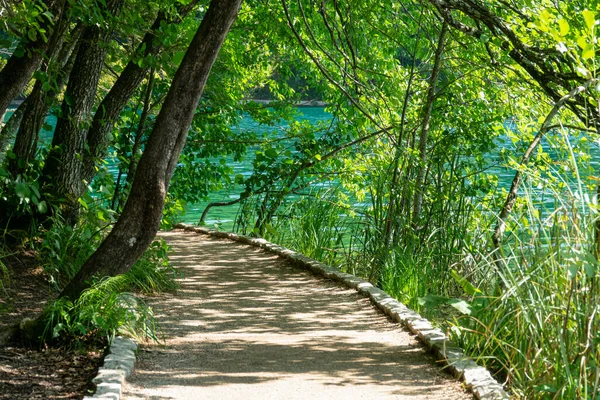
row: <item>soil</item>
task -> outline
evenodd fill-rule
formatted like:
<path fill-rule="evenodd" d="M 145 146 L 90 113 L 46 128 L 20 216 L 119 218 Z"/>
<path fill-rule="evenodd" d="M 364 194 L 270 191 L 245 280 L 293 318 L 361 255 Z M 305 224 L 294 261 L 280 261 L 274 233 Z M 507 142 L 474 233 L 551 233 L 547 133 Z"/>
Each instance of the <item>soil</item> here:
<path fill-rule="evenodd" d="M 276 256 L 258 249 L 226 240 L 220 240 L 187 232 L 176 231 L 160 234 L 173 249 L 170 260 L 184 274 L 179 292 L 148 299 L 162 328 L 165 343 L 147 343 L 142 346 L 134 373 L 124 388 L 124 399 L 338 399 L 472 399 L 459 382 L 450 377 L 423 348 L 416 338 L 399 325 L 391 322 L 367 300 L 354 291 L 296 268 Z"/>
<path fill-rule="evenodd" d="M 91 382 L 103 360 L 103 353 L 99 348 L 85 349 L 47 348 L 39 349 L 16 342 L 0 348 L 0 399 L 79 399 L 95 390 Z M 32 318 L 41 313 L 47 302 L 56 296 L 56 292 L 51 290 L 47 279 L 33 253 L 17 248 L 11 256 L 6 256 L 0 260 L 9 269 L 9 279 L 6 285 L 0 288 L 0 329 L 4 329 L 18 323 L 24 318 Z"/>

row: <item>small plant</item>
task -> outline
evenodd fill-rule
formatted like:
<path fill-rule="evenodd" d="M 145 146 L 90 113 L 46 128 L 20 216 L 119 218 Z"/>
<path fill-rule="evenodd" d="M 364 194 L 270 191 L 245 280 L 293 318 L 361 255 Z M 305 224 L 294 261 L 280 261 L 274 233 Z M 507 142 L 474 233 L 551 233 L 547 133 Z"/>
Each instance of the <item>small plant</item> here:
<path fill-rule="evenodd" d="M 125 274 L 114 277 L 105 277 L 96 282 L 74 302 L 63 298 L 52 303 L 45 312 L 46 324 L 43 337 L 46 341 L 59 340 L 77 342 L 106 338 L 110 340 L 116 334 L 157 340 L 157 325 L 150 308 L 140 299 L 135 296 L 134 292 L 153 293 L 175 290 L 178 286 L 175 280 L 177 272 L 167 261 L 168 246 L 162 239 L 154 242 L 133 267 Z"/>
<path fill-rule="evenodd" d="M 167 255 L 169 248 L 165 241 L 161 239 L 153 242 L 149 248 L 127 273 L 126 276 L 132 288 L 145 293 L 159 293 L 165 291 L 172 291 L 178 288 L 178 283 L 174 280 L 179 277 L 176 269 L 170 265 Z"/>
<path fill-rule="evenodd" d="M 41 245 L 35 245 L 39 251 L 39 257 L 45 272 L 48 276 L 49 281 L 54 288 L 58 290 L 67 282 L 75 276 L 85 261 L 94 252 L 103 236 L 102 233 L 103 229 L 92 223 L 86 223 L 72 227 L 64 223 L 59 215 L 52 217 L 52 225 L 50 229 L 41 232 Z"/>
<path fill-rule="evenodd" d="M 90 288 L 84 291 L 80 297 L 75 302 L 62 298 L 55 301 L 45 310 L 45 317 L 46 324 L 43 336 L 45 340 L 61 340 L 71 342 L 79 342 L 105 338 L 110 341 L 115 335 L 125 335 L 140 338 L 148 338 L 156 340 L 156 323 L 153 317 L 152 310 L 132 294 L 125 291 L 130 287 L 130 283 L 126 276 L 121 276 L 105 278 L 97 282 Z"/>

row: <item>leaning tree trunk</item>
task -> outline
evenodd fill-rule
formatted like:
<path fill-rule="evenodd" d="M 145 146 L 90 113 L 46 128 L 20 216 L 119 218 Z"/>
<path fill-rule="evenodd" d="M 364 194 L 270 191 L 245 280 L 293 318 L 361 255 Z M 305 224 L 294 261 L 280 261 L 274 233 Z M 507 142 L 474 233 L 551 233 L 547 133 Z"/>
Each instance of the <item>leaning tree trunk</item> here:
<path fill-rule="evenodd" d="M 27 38 L 22 40 L 17 49 L 11 56 L 0 73 L 0 111 L 0 115 L 4 115 L 10 103 L 22 92 L 34 73 L 38 68 L 49 43 L 43 39 L 42 34 L 37 34 L 36 40 L 30 42 Z M 39 3 L 45 5 L 54 17 L 50 20 L 44 17 L 41 19 L 40 28 L 45 30 L 48 37 L 51 37 L 55 24 L 64 17 L 63 13 L 70 2 L 63 0 L 47 0 Z"/>
<path fill-rule="evenodd" d="M 56 42 L 52 49 L 48 64 L 43 67 L 43 71 L 47 73 L 53 85 L 49 88 L 44 88 L 44 79 L 37 79 L 33 89 L 26 102 L 26 107 L 16 137 L 12 151 L 16 157 L 9 164 L 9 170 L 13 176 L 23 172 L 26 167 L 18 161 L 25 164 L 34 157 L 36 152 L 39 132 L 42 127 L 51 106 L 63 87 L 73 63 L 70 59 L 82 31 L 83 25 L 79 25 L 72 30 L 70 39 L 66 43 L 62 40 Z M 66 39 L 63 32 L 60 39 Z"/>
<path fill-rule="evenodd" d="M 22 121 L 25 110 L 27 106 L 27 99 L 20 104 L 10 117 L 8 121 L 2 127 L 0 131 L 0 163 L 2 163 L 5 157 L 5 153 L 8 149 L 9 144 L 11 144 Z"/>
<path fill-rule="evenodd" d="M 165 200 L 171 177 L 186 139 L 193 116 L 210 71 L 225 38 L 238 13 L 242 0 L 212 0 L 208 9 L 178 69 L 139 164 L 131 192 L 122 214 L 111 232 L 93 255 L 89 258 L 75 277 L 63 291 L 60 296 L 75 299 L 89 284 L 90 279 L 95 276 L 112 276 L 126 272 L 147 248 L 154 238 L 159 227 Z"/>
<path fill-rule="evenodd" d="M 82 178 L 83 164 L 82 160 L 85 146 L 86 129 L 85 125 L 90 116 L 107 49 L 106 43 L 112 34 L 112 29 L 107 29 L 102 26 L 93 25 L 86 28 L 80 40 L 79 47 L 62 105 L 52 142 L 52 148 L 47 157 L 43 172 L 44 184 L 51 186 L 51 192 L 55 198 L 64 200 L 62 206 L 64 219 L 69 225 L 74 225 L 78 215 L 78 200 L 84 184 Z M 110 16 L 118 15 L 123 4 L 123 0 L 108 0 L 102 8 L 103 12 Z"/>
<path fill-rule="evenodd" d="M 84 156 L 84 165 L 82 179 L 89 182 L 93 179 L 98 161 L 104 157 L 109 145 L 108 137 L 119 117 L 121 112 L 133 94 L 137 90 L 148 70 L 148 66 L 139 67 L 137 60 L 130 60 L 125 68 L 98 107 L 87 135 L 87 150 Z M 166 20 L 165 13 L 161 11 L 149 31 L 137 49 L 139 53 L 142 48 L 144 57 L 152 54 L 161 47 L 155 39 L 155 33 Z"/>
<path fill-rule="evenodd" d="M 87 151 L 84 158 L 83 180 L 90 182 L 94 177 L 98 161 L 104 158 L 109 145 L 109 135 L 121 112 L 146 75 L 149 68 L 149 64 L 138 64 L 138 59 L 131 59 L 101 103 L 96 112 L 87 136 Z M 137 47 L 136 54 L 140 54 L 145 58 L 158 52 L 164 47 L 156 37 L 156 33 L 162 25 L 178 22 L 194 9 L 199 0 L 195 0 L 184 6 L 178 6 L 179 13 L 177 17 L 170 17 L 164 11 L 160 11 L 151 27 Z"/>

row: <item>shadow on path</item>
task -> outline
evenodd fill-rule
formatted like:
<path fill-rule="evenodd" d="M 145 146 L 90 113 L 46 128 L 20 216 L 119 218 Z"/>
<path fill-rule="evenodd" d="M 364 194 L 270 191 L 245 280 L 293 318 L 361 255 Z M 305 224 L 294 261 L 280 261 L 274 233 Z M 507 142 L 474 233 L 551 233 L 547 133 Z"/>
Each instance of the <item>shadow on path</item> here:
<path fill-rule="evenodd" d="M 317 399 L 470 399 L 458 383 L 444 373 L 411 335 L 373 308 L 368 300 L 333 282 L 316 278 L 309 273 L 292 267 L 276 256 L 255 248 L 229 241 L 210 238 L 192 233 L 177 231 L 160 234 L 172 248 L 171 260 L 184 274 L 179 291 L 174 295 L 167 295 L 149 299 L 166 339 L 166 346 L 148 344 L 142 347 L 135 372 L 125 389 L 124 398 L 129 399 Z"/>

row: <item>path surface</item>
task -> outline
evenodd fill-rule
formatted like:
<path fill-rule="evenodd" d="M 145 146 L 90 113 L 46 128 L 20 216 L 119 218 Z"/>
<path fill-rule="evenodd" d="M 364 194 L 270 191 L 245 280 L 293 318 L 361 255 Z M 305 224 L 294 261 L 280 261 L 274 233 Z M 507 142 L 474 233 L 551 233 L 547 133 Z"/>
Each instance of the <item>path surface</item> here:
<path fill-rule="evenodd" d="M 185 274 L 178 294 L 149 299 L 166 337 L 166 346 L 151 344 L 142 346 L 135 372 L 125 387 L 124 399 L 214 399 L 223 400 L 246 399 L 471 399 L 458 382 L 447 376 L 411 335 L 373 308 L 369 301 L 355 292 L 291 266 L 276 256 L 246 245 L 187 232 L 177 231 L 160 234 L 172 247 L 171 261 Z"/>

